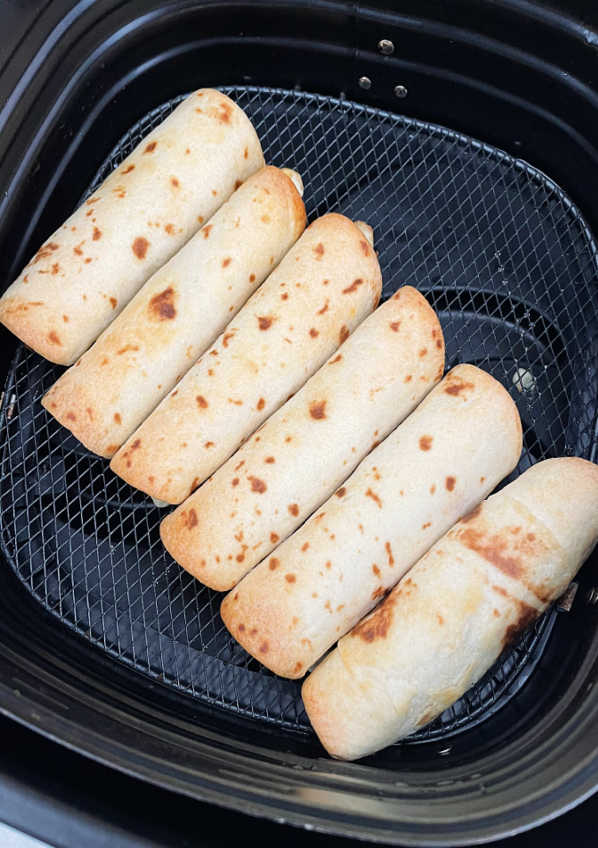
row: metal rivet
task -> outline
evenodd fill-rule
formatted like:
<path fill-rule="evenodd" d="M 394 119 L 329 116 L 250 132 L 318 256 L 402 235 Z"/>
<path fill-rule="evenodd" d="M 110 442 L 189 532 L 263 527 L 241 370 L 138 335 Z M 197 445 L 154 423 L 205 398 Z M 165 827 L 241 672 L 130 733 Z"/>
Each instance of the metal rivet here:
<path fill-rule="evenodd" d="M 361 76 L 358 81 L 360 87 L 367 90 L 371 88 L 372 83 L 370 78 L 366 76 Z"/>
<path fill-rule="evenodd" d="M 378 43 L 377 47 L 380 53 L 384 55 L 391 55 L 394 53 L 395 49 L 394 43 L 388 39 L 381 39 Z"/>
<path fill-rule="evenodd" d="M 402 85 L 396 85 L 394 88 L 394 92 L 395 96 L 402 99 L 406 97 L 407 97 L 408 91 L 406 87 Z"/>
<path fill-rule="evenodd" d="M 587 594 L 586 599 L 589 604 L 594 605 L 598 604 L 598 587 L 594 587 L 589 590 Z"/>

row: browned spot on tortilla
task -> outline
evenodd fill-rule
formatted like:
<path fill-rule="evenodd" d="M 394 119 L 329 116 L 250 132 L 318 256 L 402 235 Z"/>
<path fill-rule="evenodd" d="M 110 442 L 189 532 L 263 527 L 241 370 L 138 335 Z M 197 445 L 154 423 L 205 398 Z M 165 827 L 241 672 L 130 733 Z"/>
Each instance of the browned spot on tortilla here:
<path fill-rule="evenodd" d="M 89 264 L 92 260 L 91 257 L 88 257 L 84 259 L 85 264 Z M 84 294 L 84 299 L 86 299 L 85 296 Z"/>
<path fill-rule="evenodd" d="M 445 482 L 446 489 L 450 492 L 454 490 L 456 482 L 456 478 L 453 476 L 447 476 Z"/>
<path fill-rule="evenodd" d="M 377 639 L 385 639 L 392 623 L 393 617 L 394 596 L 390 595 L 375 611 L 370 617 L 364 620 L 354 628 L 350 635 L 353 637 L 358 637 L 369 643 L 373 642 Z"/>
<path fill-rule="evenodd" d="M 149 244 L 148 240 L 143 237 L 136 237 L 132 244 L 132 249 L 137 258 L 141 260 L 145 258 Z"/>
<path fill-rule="evenodd" d="M 173 288 L 170 286 L 163 291 L 151 298 L 149 305 L 150 312 L 161 321 L 173 319 L 177 314 L 174 305 L 174 297 L 175 293 Z"/>
<path fill-rule="evenodd" d="M 53 344 L 60 346 L 62 346 L 61 340 L 57 334 L 53 329 L 48 335 L 47 337 L 49 341 Z"/>
<path fill-rule="evenodd" d="M 249 281 L 253 283 L 256 279 L 256 276 L 253 272 L 249 277 Z"/>
<path fill-rule="evenodd" d="M 109 361 L 108 357 L 104 356 L 101 361 L 100 364 L 102 366 L 107 365 Z"/>
<path fill-rule="evenodd" d="M 457 396 L 468 389 L 476 388 L 473 383 L 462 380 L 461 378 L 448 375 L 447 380 L 447 384 L 444 389 L 444 392 L 453 396 Z"/>
<path fill-rule="evenodd" d="M 209 448 L 213 447 L 215 443 L 212 441 L 207 441 L 203 444 L 205 448 Z"/>
<path fill-rule="evenodd" d="M 472 528 L 467 528 L 459 532 L 459 539 L 469 549 L 477 553 L 488 562 L 510 577 L 517 579 L 522 575 L 522 563 L 518 557 L 506 555 L 507 541 L 500 532 L 491 535 Z"/>
<path fill-rule="evenodd" d="M 231 260 L 231 258 L 229 257 L 225 257 L 222 261 L 222 267 L 226 267 L 230 264 Z"/>
<path fill-rule="evenodd" d="M 265 642 L 262 642 L 259 648 L 259 652 L 262 653 L 267 653 L 269 649 L 269 645 L 267 641 L 263 641 Z"/>
<path fill-rule="evenodd" d="M 76 421 L 76 417 L 74 413 L 71 411 L 69 411 L 66 416 L 67 419 L 72 421 Z"/>
<path fill-rule="evenodd" d="M 191 529 L 198 524 L 198 520 L 197 515 L 194 508 L 190 508 L 186 515 L 186 525 L 188 529 Z"/>
<path fill-rule="evenodd" d="M 422 451 L 430 451 L 433 441 L 433 436 L 425 435 L 420 438 L 419 442 L 419 446 Z"/>
<path fill-rule="evenodd" d="M 120 425 L 122 423 L 122 419 L 121 415 L 117 412 L 115 412 L 113 417 L 116 424 Z"/>
<path fill-rule="evenodd" d="M 247 159 L 248 157 L 248 148 L 246 147 L 245 146 L 243 155 L 244 159 Z"/>
<path fill-rule="evenodd" d="M 93 232 L 92 238 L 95 242 L 101 238 L 102 234 L 101 230 L 96 226 L 95 225 Z"/>
<path fill-rule="evenodd" d="M 500 617 L 500 611 L 495 608 L 494 607 L 493 612 L 494 617 Z"/>
<path fill-rule="evenodd" d="M 81 247 L 81 245 L 85 242 L 83 241 L 73 248 L 73 252 L 77 255 L 83 255 L 83 251 Z"/>
<path fill-rule="evenodd" d="M 424 357 L 427 353 L 427 348 L 424 347 L 419 350 L 419 356 L 420 358 Z"/>
<path fill-rule="evenodd" d="M 311 417 L 317 420 L 320 420 L 326 418 L 325 408 L 326 406 L 326 401 L 324 400 L 322 401 L 312 401 L 309 406 L 309 412 Z"/>
<path fill-rule="evenodd" d="M 373 592 L 371 596 L 371 600 L 376 600 L 384 596 L 385 594 L 385 590 L 383 586 L 378 586 Z"/>
<path fill-rule="evenodd" d="M 150 153 L 154 151 L 157 145 L 157 141 L 153 141 L 149 143 L 148 143 L 144 149 L 144 153 Z"/>
<path fill-rule="evenodd" d="M 273 571 L 277 569 L 280 564 L 280 563 L 279 559 L 275 557 L 271 557 L 269 561 L 269 569 Z"/>
<path fill-rule="evenodd" d="M 436 341 L 435 343 L 437 348 L 440 349 L 441 349 L 443 345 L 441 339 L 436 339 Z"/>
<path fill-rule="evenodd" d="M 87 406 L 86 411 L 90 420 L 93 420 L 94 418 L 94 414 L 92 408 L 88 407 Z"/>
<path fill-rule="evenodd" d="M 296 517 L 299 513 L 299 508 L 297 504 L 293 503 L 288 506 L 288 510 L 292 515 Z"/>
<path fill-rule="evenodd" d="M 68 315 L 64 314 L 63 313 L 62 319 L 63 317 L 63 322 L 67 323 L 69 322 L 69 318 Z"/>
<path fill-rule="evenodd" d="M 466 523 L 474 519 L 481 513 L 482 509 L 482 504 L 478 504 L 474 509 L 467 514 L 461 519 L 461 523 Z"/>
<path fill-rule="evenodd" d="M 113 454 L 114 453 L 118 450 L 119 446 L 118 444 L 109 444 L 106 449 L 109 454 Z"/>
<path fill-rule="evenodd" d="M 127 352 L 132 351 L 134 352 L 139 350 L 139 346 L 130 344 L 127 344 L 122 348 L 117 351 L 117 355 L 122 355 L 126 353 Z"/>
<path fill-rule="evenodd" d="M 401 321 L 392 321 L 394 322 L 390 322 L 389 326 L 393 332 L 398 332 L 400 325 Z"/>
<path fill-rule="evenodd" d="M 233 332 L 229 332 L 224 334 L 223 339 L 223 345 L 224 347 L 228 347 L 228 343 L 230 339 L 234 337 L 234 330 Z"/>
<path fill-rule="evenodd" d="M 29 264 L 32 265 L 43 259 L 48 257 L 53 252 L 59 248 L 58 244 L 54 242 L 49 242 L 39 248 L 39 249 Z"/>
<path fill-rule="evenodd" d="M 110 297 L 109 300 L 113 309 L 115 309 L 117 305 L 117 299 L 114 297 Z"/>
<path fill-rule="evenodd" d="M 173 235 L 175 231 L 174 225 L 171 223 L 166 223 L 164 227 L 165 231 L 170 235 Z"/>
<path fill-rule="evenodd" d="M 267 487 L 266 483 L 258 477 L 253 476 L 249 476 L 248 478 L 251 484 L 251 491 L 262 494 L 266 491 Z"/>
<path fill-rule="evenodd" d="M 239 633 L 240 632 L 244 632 L 246 628 L 244 623 L 240 623 L 238 626 Z"/>
<path fill-rule="evenodd" d="M 344 487 L 340 487 L 335 493 L 337 497 L 342 498 L 346 493 L 346 488 Z"/>
<path fill-rule="evenodd" d="M 275 532 L 271 532 L 270 535 L 270 541 L 272 544 L 276 544 L 279 540 L 279 536 Z"/>
<path fill-rule="evenodd" d="M 323 245 L 320 241 L 313 249 L 313 251 L 316 255 L 316 260 L 320 260 L 324 254 L 325 250 Z"/>
<path fill-rule="evenodd" d="M 239 406 L 243 405 L 243 401 L 240 399 L 234 399 L 229 397 L 228 399 L 228 403 Z"/>
<path fill-rule="evenodd" d="M 196 401 L 199 407 L 203 409 L 207 408 L 208 407 L 208 403 L 204 396 L 200 395 L 196 395 Z"/>
<path fill-rule="evenodd" d="M 275 459 L 273 456 L 269 456 L 265 458 L 264 462 L 270 464 L 275 463 Z"/>
<path fill-rule="evenodd" d="M 240 478 L 236 477 L 232 479 L 231 485 L 234 487 L 236 487 L 239 483 L 239 479 Z"/>
<path fill-rule="evenodd" d="M 374 575 L 379 576 L 380 574 L 380 569 L 376 563 L 375 562 L 372 566 L 372 570 L 374 574 Z"/>
<path fill-rule="evenodd" d="M 359 286 L 363 284 L 363 278 L 356 278 L 350 285 L 342 290 L 343 293 L 352 293 L 356 291 Z"/>
<path fill-rule="evenodd" d="M 124 174 L 122 175 L 130 173 L 131 171 L 135 169 L 135 165 L 133 164 L 131 164 L 120 173 Z"/>
<path fill-rule="evenodd" d="M 178 188 L 180 184 L 178 179 L 175 177 L 171 177 L 170 180 L 171 185 L 173 185 L 173 187 Z"/>
<path fill-rule="evenodd" d="M 388 540 L 385 544 L 385 548 L 388 556 L 388 563 L 391 568 L 394 564 L 394 558 L 392 552 L 391 545 L 389 541 Z"/>
<path fill-rule="evenodd" d="M 310 337 L 314 338 L 318 336 L 319 335 L 319 331 L 314 328 L 311 328 L 309 332 Z"/>
<path fill-rule="evenodd" d="M 518 619 L 506 628 L 505 634 L 503 640 L 503 647 L 507 647 L 515 641 L 521 632 L 531 624 L 539 615 L 539 611 L 530 606 L 524 602 L 519 600 L 517 603 L 518 607 Z"/>
<path fill-rule="evenodd" d="M 429 492 L 430 490 L 430 494 L 434 494 L 436 490 L 436 485 L 434 484 L 431 485 Z"/>
<path fill-rule="evenodd" d="M 228 102 L 223 100 L 219 105 L 220 111 L 217 117 L 221 123 L 229 123 L 232 112 L 232 107 Z"/>
<path fill-rule="evenodd" d="M 329 279 L 325 279 L 322 281 L 322 285 L 327 286 L 329 283 Z M 297 261 L 299 258 L 300 257 L 297 257 Z"/>
<path fill-rule="evenodd" d="M 348 337 L 350 334 L 350 332 L 346 325 L 342 325 L 339 334 L 340 343 L 342 344 Z"/>
<path fill-rule="evenodd" d="M 131 451 L 135 450 L 139 448 L 141 444 L 141 439 L 137 438 L 131 445 L 130 449 Z"/>
<path fill-rule="evenodd" d="M 244 561 L 245 557 L 244 553 L 240 553 L 235 556 L 236 561 L 240 563 Z"/>
<path fill-rule="evenodd" d="M 265 406 L 265 401 L 263 397 L 261 397 L 258 401 L 256 408 L 259 411 L 263 410 Z"/>
<path fill-rule="evenodd" d="M 369 487 L 366 491 L 365 495 L 375 501 L 380 509 L 382 508 L 382 502 L 379 496 L 370 488 Z"/>
<path fill-rule="evenodd" d="M 288 574 L 286 574 L 285 577 L 286 582 L 291 583 L 297 582 L 296 581 L 296 576 L 292 573 Z"/>
<path fill-rule="evenodd" d="M 418 721 L 416 726 L 421 727 L 427 724 L 435 717 L 435 713 L 431 711 L 425 713 Z"/>
<path fill-rule="evenodd" d="M 422 525 L 421 529 L 424 530 L 430 527 L 431 526 L 431 522 L 426 522 Z"/>
<path fill-rule="evenodd" d="M 269 316 L 258 316 L 258 321 L 259 329 L 263 331 L 267 330 L 272 326 L 273 318 Z"/>
<path fill-rule="evenodd" d="M 60 270 L 60 266 L 59 263 L 53 263 L 51 267 L 51 274 L 54 275 L 58 274 Z"/>
<path fill-rule="evenodd" d="M 323 314 L 327 311 L 329 307 L 329 303 L 328 299 L 327 299 L 323 307 L 320 308 L 317 312 L 317 314 Z"/>
<path fill-rule="evenodd" d="M 212 229 L 212 225 L 205 225 L 207 226 L 203 227 L 201 231 L 203 234 L 204 239 L 206 239 L 209 237 L 211 229 Z"/>
<path fill-rule="evenodd" d="M 360 245 L 363 252 L 365 256 L 369 256 L 370 247 L 366 240 L 360 240 Z"/>

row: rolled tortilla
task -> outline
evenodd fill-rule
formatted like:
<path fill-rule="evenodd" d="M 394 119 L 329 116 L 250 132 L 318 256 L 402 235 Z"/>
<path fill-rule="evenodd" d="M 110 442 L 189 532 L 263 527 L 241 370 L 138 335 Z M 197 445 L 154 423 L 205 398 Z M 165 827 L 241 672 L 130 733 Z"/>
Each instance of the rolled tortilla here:
<path fill-rule="evenodd" d="M 262 286 L 245 305 L 208 352 L 204 354 L 113 458 L 111 467 L 121 478 L 152 496 L 171 503 L 180 503 L 227 459 L 256 428 L 310 377 L 376 305 L 381 291 L 381 273 L 375 253 L 359 227 L 342 215 L 329 214 L 313 222 Z M 255 493 L 264 494 L 268 486 L 258 474 L 250 482 Z"/>
<path fill-rule="evenodd" d="M 300 678 L 341 636 L 352 628 L 452 524 L 479 503 L 516 465 L 523 443 L 518 410 L 503 386 L 483 371 L 469 364 L 455 367 L 402 424 L 360 464 L 354 473 L 317 513 L 239 583 L 225 598 L 220 609 L 225 625 L 246 650 L 275 673 L 288 678 Z"/>
<path fill-rule="evenodd" d="M 439 379 L 444 371 L 444 342 L 438 318 L 423 296 L 407 285 L 366 319 L 304 387 L 262 426 L 260 441 L 247 441 L 206 483 L 161 523 L 161 539 L 176 561 L 209 587 L 222 591 L 232 588 L 249 570 L 289 535 L 345 480 L 365 455 L 411 412 Z M 250 482 L 259 476 L 267 486 L 264 494 L 255 493 Z M 236 515 L 232 520 L 222 508 L 223 503 L 230 504 Z M 190 510 L 194 510 L 198 521 L 189 523 Z"/>
<path fill-rule="evenodd" d="M 432 547 L 381 605 L 340 642 L 304 683 L 302 693 L 307 713 L 320 740 L 332 757 L 357 759 L 389 745 L 431 721 L 458 698 L 490 668 L 505 647 L 564 590 L 598 540 L 598 466 L 577 458 L 560 458 L 538 463 L 463 519 Z"/>
<path fill-rule="evenodd" d="M 291 177 L 301 186 L 300 175 L 267 166 L 251 176 L 173 258 L 157 271 L 81 359 L 60 377 L 42 401 L 43 405 L 89 449 L 105 457 L 111 457 L 211 343 L 302 233 L 306 223 L 304 205 Z"/>
<path fill-rule="evenodd" d="M 0 321 L 26 344 L 51 361 L 67 365 L 73 363 L 115 317 L 149 277 L 183 245 L 247 177 L 264 165 L 260 142 L 247 116 L 233 101 L 216 90 L 204 89 L 194 92 L 136 147 L 82 206 L 42 246 L 0 300 Z"/>

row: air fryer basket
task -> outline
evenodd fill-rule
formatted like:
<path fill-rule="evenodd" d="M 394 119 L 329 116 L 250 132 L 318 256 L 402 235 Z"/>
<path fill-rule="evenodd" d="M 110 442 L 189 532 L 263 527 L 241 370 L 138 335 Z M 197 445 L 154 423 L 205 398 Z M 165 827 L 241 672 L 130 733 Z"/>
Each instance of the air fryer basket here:
<path fill-rule="evenodd" d="M 61 371 L 18 344 L 7 371 L 0 412 L 0 543 L 2 550 L 0 705 L 9 713 L 106 762 L 186 793 L 297 823 L 406 844 L 450 844 L 480 840 L 532 824 L 596 789 L 594 667 L 596 659 L 594 610 L 584 604 L 593 564 L 582 570 L 579 595 L 569 616 L 550 609 L 457 704 L 412 737 L 358 764 L 336 764 L 325 758 L 308 724 L 297 685 L 268 673 L 230 638 L 218 617 L 219 595 L 198 584 L 172 561 L 161 545 L 157 528 L 163 512 L 112 474 L 106 462 L 89 453 L 42 409 L 39 400 Z M 34 247 L 176 104 L 190 83 L 219 85 L 244 108 L 255 124 L 268 162 L 295 167 L 303 176 L 309 219 L 334 209 L 373 225 L 384 281 L 384 298 L 406 282 L 423 291 L 439 314 L 447 344 L 447 365 L 471 361 L 498 377 L 516 401 L 524 425 L 524 452 L 514 476 L 539 459 L 566 454 L 596 459 L 598 416 L 598 256 L 591 232 L 570 196 L 539 169 L 512 154 L 472 137 L 488 135 L 482 125 L 469 135 L 397 113 L 394 109 L 358 104 L 359 86 L 339 97 L 240 82 L 212 51 L 213 43 L 198 47 L 185 30 L 186 13 L 158 5 L 153 25 L 137 23 L 138 34 L 152 50 L 151 36 L 181 42 L 153 60 L 170 75 L 148 92 L 156 75 L 141 62 L 122 90 L 97 91 L 91 101 L 117 117 L 111 153 L 98 141 L 99 111 L 82 123 L 50 176 L 43 169 L 53 150 L 49 129 L 31 180 L 17 187 L 25 199 L 38 179 L 44 188 L 26 224 L 7 193 L 4 243 L 23 232 Z M 371 56 L 358 69 L 375 82 L 398 72 L 390 59 Z M 348 41 L 375 27 L 372 9 L 359 30 L 335 30 Z M 208 78 L 197 79 L 196 53 L 213 60 Z M 316 45 L 334 66 L 344 64 L 337 47 Z M 5 285 L 24 258 L 26 245 L 20 245 L 6 274 Z M 189 20 L 205 23 L 204 3 L 189 4 Z M 259 2 L 247 11 L 246 26 L 262 21 Z M 250 45 L 238 43 L 248 69 L 255 60 Z M 102 27 L 118 4 L 103 3 Z M 93 171 L 83 159 L 86 148 L 97 156 Z M 78 179 L 79 193 L 66 177 L 68 163 Z M 442 116 L 443 105 L 431 101 L 426 112 Z M 213 28 L 229 26 L 213 9 Z M 294 73 L 305 78 L 310 72 L 295 61 Z M 134 107 L 135 121 L 123 110 L 122 101 Z M 589 186 L 576 183 L 581 200 Z"/>

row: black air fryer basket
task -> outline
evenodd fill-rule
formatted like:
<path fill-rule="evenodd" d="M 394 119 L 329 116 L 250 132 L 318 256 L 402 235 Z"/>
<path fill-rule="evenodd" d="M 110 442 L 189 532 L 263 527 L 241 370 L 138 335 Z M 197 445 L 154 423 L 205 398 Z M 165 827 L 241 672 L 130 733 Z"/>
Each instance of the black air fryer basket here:
<path fill-rule="evenodd" d="M 439 314 L 447 344 L 447 365 L 472 361 L 502 381 L 516 402 L 524 425 L 524 452 L 513 477 L 538 460 L 566 454 L 598 459 L 598 254 L 592 230 L 598 231 L 597 138 L 598 37 L 585 22 L 533 4 L 455 2 L 448 20 L 435 2 L 357 5 L 345 3 L 119 3 L 107 0 L 90 4 L 51 3 L 11 56 L 0 76 L 4 107 L 0 140 L 0 243 L 5 288 L 36 247 L 194 86 L 218 86 L 237 101 L 256 125 L 268 163 L 296 168 L 303 176 L 308 217 L 335 210 L 373 225 L 387 295 L 407 282 L 424 293 Z M 0 413 L 0 708 L 13 717 L 99 760 L 177 791 L 256 814 L 324 830 L 402 844 L 452 845 L 490 839 L 531 826 L 578 802 L 598 787 L 597 609 L 596 556 L 580 572 L 575 599 L 549 610 L 462 699 L 419 733 L 357 764 L 328 760 L 310 729 L 297 682 L 276 678 L 235 644 L 219 620 L 220 596 L 197 583 L 170 558 L 159 541 L 160 509 L 116 477 L 40 407 L 40 398 L 62 371 L 3 334 L 4 385 Z"/>

